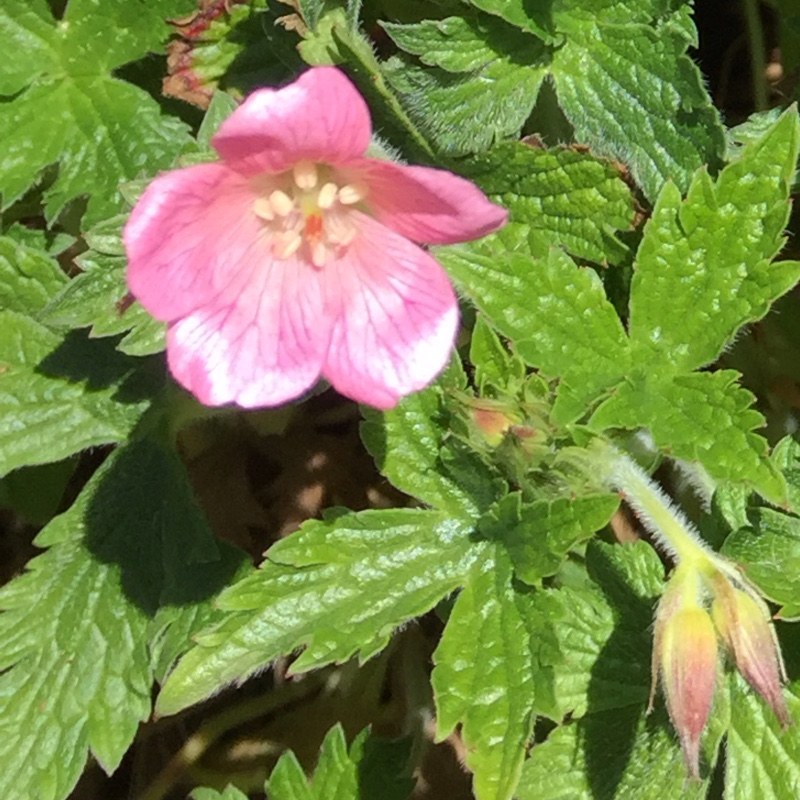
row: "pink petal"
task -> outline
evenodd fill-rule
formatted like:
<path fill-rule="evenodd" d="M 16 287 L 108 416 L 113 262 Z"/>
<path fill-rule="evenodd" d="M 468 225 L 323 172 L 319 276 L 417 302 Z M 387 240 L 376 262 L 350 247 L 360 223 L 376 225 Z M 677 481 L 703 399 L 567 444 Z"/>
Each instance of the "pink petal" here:
<path fill-rule="evenodd" d="M 365 159 L 355 166 L 369 186 L 368 205 L 374 216 L 389 228 L 415 241 L 433 244 L 448 244 L 480 238 L 502 227 L 507 221 L 508 211 L 493 203 L 471 182 L 444 170 L 417 166 L 406 166 L 384 161 Z"/>
<path fill-rule="evenodd" d="M 222 291 L 237 281 L 240 265 L 262 253 L 261 240 L 262 222 L 251 212 L 254 196 L 245 179 L 222 164 L 203 164 L 162 174 L 150 184 L 138 201 L 123 232 L 128 259 L 127 280 L 131 292 L 154 317 L 167 322 L 177 319 L 213 300 Z"/>
<path fill-rule="evenodd" d="M 334 326 L 323 374 L 339 392 L 360 402 L 384 409 L 393 407 L 400 398 L 429 384 L 445 366 L 450 356 L 458 324 L 458 308 L 455 295 L 446 273 L 434 259 L 420 248 L 368 217 L 356 213 L 360 233 L 341 259 L 326 266 L 324 271 L 329 279 L 329 297 L 339 293 L 342 308 Z"/>
<path fill-rule="evenodd" d="M 242 290 L 232 291 L 170 326 L 168 333 L 168 363 L 173 376 L 203 403 L 209 405 L 233 403 L 248 408 L 277 405 L 296 398 L 313 386 L 319 377 L 332 326 L 332 313 L 326 302 L 321 273 L 300 260 L 264 261 L 253 257 L 246 266 L 247 279 Z"/>
<path fill-rule="evenodd" d="M 224 160 L 234 169 L 248 175 L 264 172 L 273 173 L 285 171 L 301 159 L 335 164 L 363 156 L 371 137 L 371 123 L 367 105 L 351 82 L 338 69 L 331 67 L 316 67 L 306 71 L 292 84 L 277 90 L 267 88 L 256 91 L 222 124 L 212 143 Z"/>

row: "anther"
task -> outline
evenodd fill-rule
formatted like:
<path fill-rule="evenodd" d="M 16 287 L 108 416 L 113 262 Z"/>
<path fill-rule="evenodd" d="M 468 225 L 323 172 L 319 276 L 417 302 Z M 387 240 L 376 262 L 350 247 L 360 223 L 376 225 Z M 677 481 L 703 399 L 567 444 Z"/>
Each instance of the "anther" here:
<path fill-rule="evenodd" d="M 339 189 L 337 197 L 340 203 L 344 205 L 352 205 L 358 203 L 366 197 L 368 190 L 365 183 L 359 181 L 354 183 L 345 185 Z"/>
<path fill-rule="evenodd" d="M 280 190 L 274 190 L 269 196 L 269 202 L 273 211 L 279 216 L 286 216 L 292 212 L 295 208 L 294 201 L 284 192 Z"/>
<path fill-rule="evenodd" d="M 318 193 L 317 204 L 320 209 L 326 210 L 332 207 L 337 198 L 338 187 L 333 183 L 328 182 L 322 186 Z"/>
<path fill-rule="evenodd" d="M 293 165 L 293 174 L 296 185 L 302 190 L 308 190 L 312 189 L 317 185 L 318 175 L 316 165 L 312 162 L 306 160 L 302 160 Z"/>
<path fill-rule="evenodd" d="M 280 259 L 285 259 L 297 252 L 301 245 L 303 240 L 299 234 L 293 231 L 289 231 L 282 234 L 276 234 L 273 239 L 273 251 L 275 256 Z"/>
<path fill-rule="evenodd" d="M 271 221 L 274 219 L 275 213 L 269 200 L 264 197 L 258 197 L 253 204 L 253 211 L 258 217 L 267 221 Z"/>

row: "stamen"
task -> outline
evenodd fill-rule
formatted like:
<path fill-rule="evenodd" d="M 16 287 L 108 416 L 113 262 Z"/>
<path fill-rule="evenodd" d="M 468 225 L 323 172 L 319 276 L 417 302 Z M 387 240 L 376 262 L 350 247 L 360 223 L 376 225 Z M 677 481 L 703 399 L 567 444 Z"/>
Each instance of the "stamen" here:
<path fill-rule="evenodd" d="M 368 187 L 364 182 L 359 181 L 343 186 L 338 192 L 338 201 L 344 205 L 352 205 L 359 202 L 365 198 L 368 192 Z"/>
<path fill-rule="evenodd" d="M 320 268 L 324 266 L 328 259 L 328 249 L 322 241 L 318 241 L 311 245 L 311 259 L 312 263 L 315 267 Z"/>
<path fill-rule="evenodd" d="M 297 252 L 303 241 L 302 236 L 298 233 L 294 231 L 288 231 L 280 234 L 276 234 L 273 238 L 273 251 L 275 256 L 280 259 L 285 259 Z"/>
<path fill-rule="evenodd" d="M 317 168 L 314 163 L 306 160 L 302 160 L 293 165 L 293 174 L 296 185 L 302 190 L 308 190 L 312 189 L 317 185 L 318 177 Z"/>
<path fill-rule="evenodd" d="M 351 243 L 355 237 L 357 232 L 355 225 L 349 220 L 345 214 L 330 213 L 326 218 L 326 230 L 329 240 L 334 243 L 341 246 L 345 246 Z"/>
<path fill-rule="evenodd" d="M 269 196 L 269 202 L 274 212 L 278 215 L 283 217 L 288 215 L 295 207 L 294 201 L 284 192 L 280 190 L 274 190 Z"/>
<path fill-rule="evenodd" d="M 317 201 L 317 205 L 324 210 L 331 208 L 337 197 L 338 188 L 334 183 L 328 182 L 322 186 L 318 194 Z"/>
<path fill-rule="evenodd" d="M 258 217 L 267 221 L 273 221 L 275 214 L 270 202 L 266 197 L 258 197 L 254 202 L 252 207 L 254 212 Z"/>

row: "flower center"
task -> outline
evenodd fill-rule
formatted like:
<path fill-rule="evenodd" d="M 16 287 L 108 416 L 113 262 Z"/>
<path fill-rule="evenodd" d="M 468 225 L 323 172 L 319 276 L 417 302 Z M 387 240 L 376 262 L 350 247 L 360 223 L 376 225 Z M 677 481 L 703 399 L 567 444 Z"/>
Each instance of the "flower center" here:
<path fill-rule="evenodd" d="M 264 223 L 271 237 L 274 257 L 285 260 L 305 247 L 305 255 L 315 267 L 321 268 L 333 257 L 338 256 L 355 238 L 357 231 L 352 215 L 352 208 L 367 196 L 367 186 L 359 181 L 340 185 L 330 169 L 303 159 L 278 179 L 278 187 L 273 181 L 253 202 L 253 211 Z"/>

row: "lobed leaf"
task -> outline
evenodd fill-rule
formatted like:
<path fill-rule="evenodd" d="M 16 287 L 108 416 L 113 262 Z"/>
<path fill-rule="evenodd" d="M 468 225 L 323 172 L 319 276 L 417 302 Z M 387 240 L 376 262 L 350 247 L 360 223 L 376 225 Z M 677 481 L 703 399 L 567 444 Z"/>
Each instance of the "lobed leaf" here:
<path fill-rule="evenodd" d="M 115 451 L 86 486 L 73 506 L 43 529 L 35 544 L 48 549 L 29 564 L 28 571 L 0 589 L 0 762 L 0 793 L 9 800 L 57 800 L 68 795 L 82 772 L 89 750 L 108 773 L 116 768 L 134 736 L 139 722 L 150 714 L 151 675 L 147 633 L 148 621 L 160 604 L 189 604 L 217 590 L 229 575 L 216 573 L 218 553 L 177 457 L 152 442 L 141 441 Z"/>
<path fill-rule="evenodd" d="M 655 373 L 630 378 L 619 385 L 611 397 L 600 406 L 591 418 L 590 424 L 597 432 L 615 427 L 630 429 L 645 427 L 649 429 L 657 446 L 674 456 L 689 461 L 699 461 L 713 478 L 742 482 L 752 486 L 766 497 L 778 503 L 786 503 L 785 481 L 767 456 L 767 441 L 752 431 L 763 425 L 763 416 L 752 407 L 754 396 L 738 384 L 738 373 L 729 369 L 716 372 L 689 373 L 672 378 Z"/>
<path fill-rule="evenodd" d="M 173 713 L 212 694 L 227 683 L 244 680 L 278 656 L 305 645 L 304 653 L 292 664 L 295 672 L 346 660 L 356 653 L 364 661 L 384 647 L 395 627 L 426 611 L 461 584 L 483 547 L 469 540 L 470 524 L 441 512 L 418 509 L 398 509 L 345 514 L 327 521 L 306 523 L 299 531 L 271 548 L 261 570 L 230 587 L 217 603 L 228 614 L 214 630 L 197 637 L 198 645 L 187 653 L 169 677 L 157 702 L 161 714 Z"/>
<path fill-rule="evenodd" d="M 478 800 L 510 800 L 517 784 L 534 720 L 534 667 L 527 627 L 531 597 L 514 589 L 510 562 L 502 550 L 490 551 L 474 567 L 452 610 L 443 636 L 433 656 L 435 666 L 432 676 L 437 712 L 437 739 L 444 739 L 461 722 L 462 734 L 467 751 L 466 763 L 474 774 L 473 789 Z"/>
<path fill-rule="evenodd" d="M 797 160 L 800 124 L 796 110 L 788 110 L 758 142 L 747 147 L 741 158 L 724 169 L 715 183 L 703 169 L 693 177 L 686 199 L 682 201 L 677 186 L 667 185 L 659 197 L 637 254 L 630 303 L 630 334 L 640 361 L 687 371 L 714 361 L 743 325 L 765 316 L 773 301 L 800 280 L 800 261 L 770 263 L 785 243 L 784 229 L 789 215 L 789 191 Z"/>

